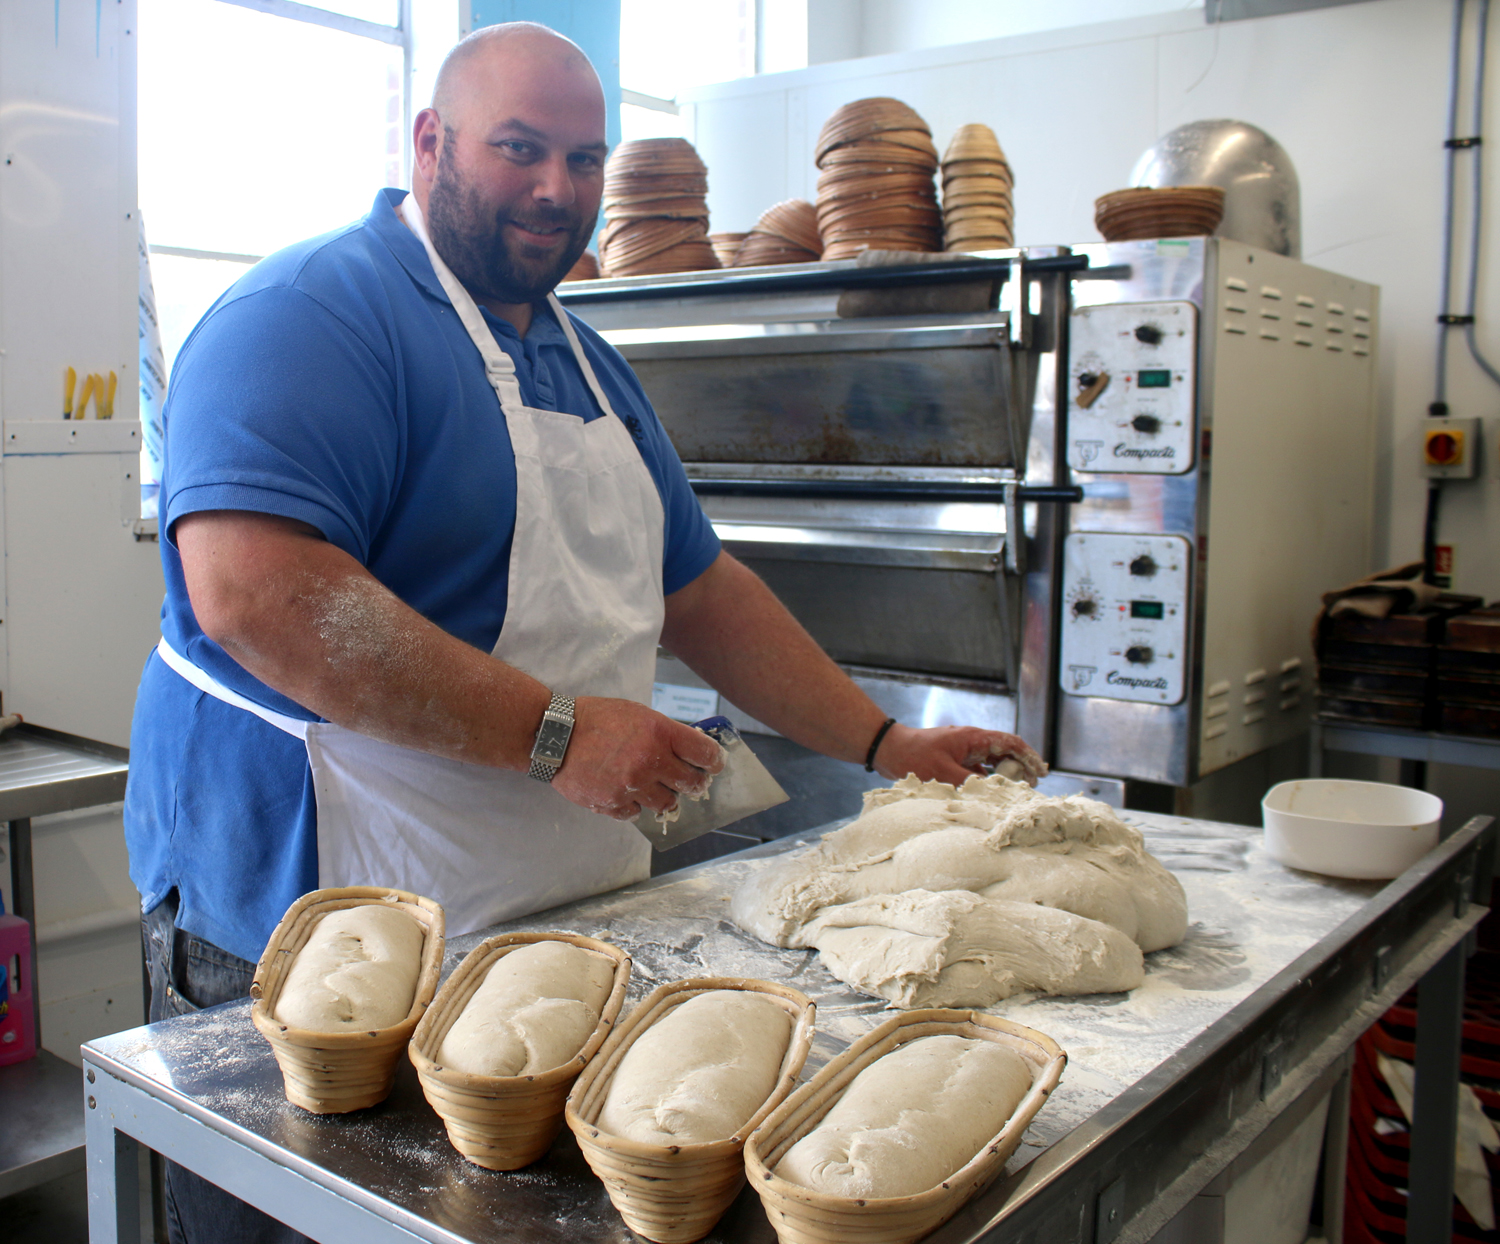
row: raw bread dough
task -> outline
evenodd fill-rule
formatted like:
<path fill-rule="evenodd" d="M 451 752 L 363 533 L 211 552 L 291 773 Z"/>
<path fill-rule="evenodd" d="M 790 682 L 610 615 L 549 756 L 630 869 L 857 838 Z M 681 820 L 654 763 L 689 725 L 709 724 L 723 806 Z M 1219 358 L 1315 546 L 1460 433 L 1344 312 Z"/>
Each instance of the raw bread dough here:
<path fill-rule="evenodd" d="M 713 989 L 674 1007 L 636 1039 L 615 1069 L 598 1121 L 599 1129 L 616 1136 L 656 1145 L 679 1145 L 727 1139 L 740 1129 L 764 1103 L 775 1087 L 792 1032 L 792 1016 L 775 1002 L 747 991 Z"/>
<path fill-rule="evenodd" d="M 809 941 L 820 949 L 825 964 L 839 979 L 906 1009 L 934 1007 L 983 1007 L 1022 991 L 1064 995 L 1117 992 L 1137 987 L 1145 979 L 1141 949 L 1125 934 L 1109 925 L 1034 903 L 990 899 L 965 891 L 934 892 L 915 889 L 823 909 L 807 927 Z"/>
<path fill-rule="evenodd" d="M 521 946 L 496 960 L 444 1037 L 437 1060 L 448 1069 L 488 1076 L 533 1075 L 563 1065 L 576 1055 L 594 1031 L 613 984 L 615 964 L 603 955 L 566 942 L 549 940 Z"/>
<path fill-rule="evenodd" d="M 293 961 L 272 1014 L 278 1022 L 318 1032 L 373 1031 L 400 1023 L 411 1009 L 421 965 L 425 931 L 418 922 L 395 905 L 373 903 L 334 910 L 321 919 Z"/>
<path fill-rule="evenodd" d="M 961 788 L 909 778 L 866 794 L 863 815 L 810 850 L 774 861 L 750 877 L 735 894 L 731 911 L 739 926 L 778 946 L 819 948 L 829 969 L 851 985 L 906 1006 L 985 1005 L 1024 990 L 1071 994 L 1131 989 L 1142 980 L 1141 954 L 1176 944 L 1187 932 L 1186 900 L 1179 882 L 1145 850 L 1143 837 L 1103 803 L 1082 797 L 1052 798 L 998 775 L 970 778 Z"/>
<path fill-rule="evenodd" d="M 1004 1126 L 1033 1085 L 1032 1069 L 1019 1055 L 993 1042 L 938 1034 L 909 1042 L 881 1057 L 861 1072 L 815 1128 L 789 1149 L 775 1170 L 780 1177 L 802 1186 L 835 1195 L 862 1198 L 904 1197 L 931 1189 L 967 1164 Z"/>

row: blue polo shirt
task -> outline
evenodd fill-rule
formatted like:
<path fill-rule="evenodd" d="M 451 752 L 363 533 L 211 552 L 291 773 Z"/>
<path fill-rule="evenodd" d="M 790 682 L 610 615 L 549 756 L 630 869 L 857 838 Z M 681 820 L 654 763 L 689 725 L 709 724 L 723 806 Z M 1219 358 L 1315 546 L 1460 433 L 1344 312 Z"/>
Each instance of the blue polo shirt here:
<path fill-rule="evenodd" d="M 290 248 L 259 263 L 215 303 L 183 346 L 174 367 L 166 408 L 161 549 L 167 588 L 161 626 L 168 643 L 225 685 L 267 708 L 308 721 L 318 718 L 249 675 L 198 628 L 186 592 L 172 526 L 182 515 L 209 510 L 254 511 L 308 522 L 428 620 L 485 652 L 494 648 L 505 616 L 517 483 L 506 423 L 477 351 L 438 282 L 423 246 L 393 212 L 405 192 L 383 189 L 364 221 Z M 287 905 L 317 884 L 316 810 L 303 742 L 192 687 L 152 653 L 143 673 L 133 722 L 125 823 L 132 877 L 149 912 L 175 887 L 179 893 L 178 926 L 243 958 L 256 960 Z M 575 317 L 574 328 L 616 415 L 626 424 L 661 495 L 665 517 L 664 590 L 670 595 L 711 565 L 720 546 L 637 379 L 617 352 Z M 603 418 L 551 309 L 540 305 L 524 338 L 507 322 L 482 311 L 495 338 L 512 359 L 528 406 Z"/>

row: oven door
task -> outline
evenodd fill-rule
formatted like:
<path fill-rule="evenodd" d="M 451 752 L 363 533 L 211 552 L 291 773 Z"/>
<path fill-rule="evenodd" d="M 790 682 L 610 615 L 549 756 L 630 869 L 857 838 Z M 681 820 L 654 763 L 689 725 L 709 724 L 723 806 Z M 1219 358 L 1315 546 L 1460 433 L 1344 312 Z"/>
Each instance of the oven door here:
<path fill-rule="evenodd" d="M 757 572 L 828 654 L 841 663 L 981 679 L 1016 687 L 1016 586 L 1004 570 L 1004 533 L 858 528 L 790 521 L 732 520 L 720 517 L 713 524 L 727 550 Z"/>
<path fill-rule="evenodd" d="M 1034 354 L 1014 355 L 1006 316 L 991 313 L 932 324 L 898 320 L 826 321 L 611 331 L 606 335 L 628 359 L 685 463 L 790 464 L 831 466 L 1013 469 L 1024 462 L 1036 364 Z"/>

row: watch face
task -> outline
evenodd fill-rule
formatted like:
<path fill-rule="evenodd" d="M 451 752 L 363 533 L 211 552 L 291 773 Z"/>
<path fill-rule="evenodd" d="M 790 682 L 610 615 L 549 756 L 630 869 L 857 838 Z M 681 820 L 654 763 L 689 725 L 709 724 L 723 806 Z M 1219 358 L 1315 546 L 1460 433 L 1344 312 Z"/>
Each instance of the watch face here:
<path fill-rule="evenodd" d="M 555 765 L 560 765 L 564 757 L 572 726 L 568 723 L 556 720 L 549 716 L 544 717 L 537 736 L 533 752 L 533 757 Z"/>

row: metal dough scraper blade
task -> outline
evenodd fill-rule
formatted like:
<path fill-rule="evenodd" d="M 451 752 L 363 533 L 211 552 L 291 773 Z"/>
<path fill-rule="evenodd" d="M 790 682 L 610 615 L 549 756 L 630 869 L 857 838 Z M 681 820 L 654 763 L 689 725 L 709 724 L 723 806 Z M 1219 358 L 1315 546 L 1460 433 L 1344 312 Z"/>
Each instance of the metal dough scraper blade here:
<path fill-rule="evenodd" d="M 709 734 L 725 749 L 724 768 L 713 777 L 706 795 L 703 799 L 679 798 L 675 820 L 662 823 L 655 812 L 644 810 L 633 823 L 657 851 L 672 848 L 761 811 L 788 801 L 789 796 L 754 754 L 728 720 L 720 716 L 693 723 L 693 727 Z"/>

